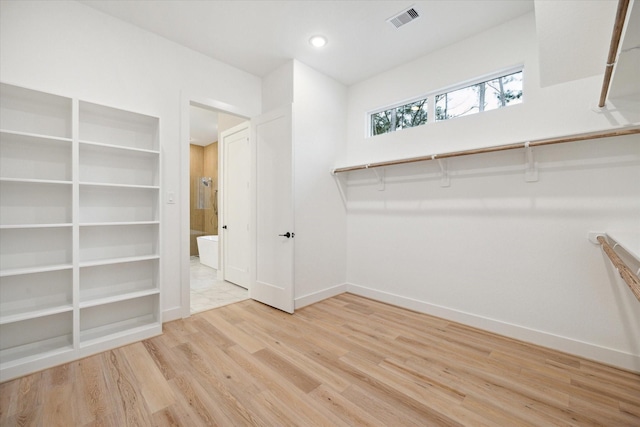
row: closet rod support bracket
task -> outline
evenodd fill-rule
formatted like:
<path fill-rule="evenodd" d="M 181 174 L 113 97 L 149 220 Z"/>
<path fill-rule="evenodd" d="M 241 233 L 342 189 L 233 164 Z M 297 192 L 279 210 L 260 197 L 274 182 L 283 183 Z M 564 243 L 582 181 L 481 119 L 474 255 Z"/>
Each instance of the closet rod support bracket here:
<path fill-rule="evenodd" d="M 588 240 L 592 243 L 599 246 L 600 244 L 597 239 L 600 236 L 602 236 L 606 238 L 606 233 L 604 232 L 589 231 L 587 235 Z"/>
<path fill-rule="evenodd" d="M 441 187 L 449 187 L 450 185 L 449 167 L 449 163 L 447 159 L 437 159 L 435 154 L 432 157 L 433 160 L 437 160 L 441 173 L 441 178 L 440 183 Z"/>
<path fill-rule="evenodd" d="M 385 172 L 384 168 L 380 168 L 379 172 L 376 168 L 372 168 L 370 169 L 373 173 L 378 183 L 378 191 L 384 191 L 385 189 Z M 366 165 L 366 169 L 369 169 L 369 165 Z"/>
<path fill-rule="evenodd" d="M 536 182 L 539 180 L 537 163 L 534 160 L 533 149 L 530 145 L 529 141 L 524 143 L 525 153 L 525 173 L 524 178 L 525 182 Z"/>

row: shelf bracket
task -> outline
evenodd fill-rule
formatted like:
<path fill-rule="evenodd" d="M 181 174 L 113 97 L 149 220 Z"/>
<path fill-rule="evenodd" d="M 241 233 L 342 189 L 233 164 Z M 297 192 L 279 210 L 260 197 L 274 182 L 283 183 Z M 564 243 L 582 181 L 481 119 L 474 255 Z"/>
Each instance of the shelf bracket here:
<path fill-rule="evenodd" d="M 436 159 L 436 155 L 432 155 L 432 160 L 437 160 L 441 172 L 441 178 L 440 183 L 441 187 L 450 187 L 449 164 L 447 159 Z"/>
<path fill-rule="evenodd" d="M 332 169 L 331 173 L 334 178 L 340 194 L 342 202 L 345 207 L 347 206 L 346 187 L 346 176 L 344 177 L 337 174 Z"/>
<path fill-rule="evenodd" d="M 599 246 L 601 244 L 597 241 L 597 237 L 602 236 L 606 238 L 606 233 L 602 232 L 593 231 L 589 231 L 587 235 L 588 240 L 592 243 Z"/>
<path fill-rule="evenodd" d="M 378 183 L 378 191 L 384 191 L 385 189 L 385 183 L 384 179 L 385 177 L 385 173 L 384 169 L 381 169 L 380 172 L 377 170 L 373 168 L 370 169 L 372 171 L 375 176 Z M 365 169 L 369 169 L 369 164 L 367 164 Z"/>
<path fill-rule="evenodd" d="M 529 141 L 524 143 L 525 153 L 525 174 L 524 178 L 526 182 L 536 182 L 539 180 L 538 175 L 538 171 L 537 164 L 534 160 L 533 152 L 533 148 L 529 146 Z"/>

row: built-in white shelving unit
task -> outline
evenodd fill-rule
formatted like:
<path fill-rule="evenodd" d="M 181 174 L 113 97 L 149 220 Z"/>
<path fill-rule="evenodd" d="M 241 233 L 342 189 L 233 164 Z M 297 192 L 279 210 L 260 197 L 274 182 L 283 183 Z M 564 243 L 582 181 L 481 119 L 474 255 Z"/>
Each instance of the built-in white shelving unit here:
<path fill-rule="evenodd" d="M 5 380 L 161 333 L 160 282 L 160 156 L 157 118 L 6 84 L 0 84 L 0 380 Z"/>

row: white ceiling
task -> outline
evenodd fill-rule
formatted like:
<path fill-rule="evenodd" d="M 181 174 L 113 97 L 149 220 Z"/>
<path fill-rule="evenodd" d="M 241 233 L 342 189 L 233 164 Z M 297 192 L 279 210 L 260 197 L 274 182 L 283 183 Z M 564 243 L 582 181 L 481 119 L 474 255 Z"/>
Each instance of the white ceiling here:
<path fill-rule="evenodd" d="M 417 1 L 316 1 L 308 0 L 286 1 L 224 1 L 130 0 L 124 1 L 102 0 L 78 0 L 89 6 L 257 76 L 262 77 L 290 59 L 297 59 L 347 85 L 357 82 L 407 62 L 526 13 L 533 11 L 533 0 L 443 0 Z M 412 5 L 421 14 L 419 18 L 396 30 L 385 20 Z M 320 51 L 311 47 L 307 40 L 316 33 L 328 37 L 328 45 Z"/>
<path fill-rule="evenodd" d="M 206 146 L 218 140 L 218 112 L 192 105 L 191 104 L 189 117 L 190 125 L 190 144 Z"/>

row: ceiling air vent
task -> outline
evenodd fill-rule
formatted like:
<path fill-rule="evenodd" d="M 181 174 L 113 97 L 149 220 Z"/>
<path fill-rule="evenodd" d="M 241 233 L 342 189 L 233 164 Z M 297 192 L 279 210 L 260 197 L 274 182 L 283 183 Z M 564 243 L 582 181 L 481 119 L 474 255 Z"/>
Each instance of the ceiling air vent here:
<path fill-rule="evenodd" d="M 399 28 L 404 25 L 418 18 L 419 15 L 415 8 L 411 7 L 390 18 L 386 20 L 396 28 Z"/>

